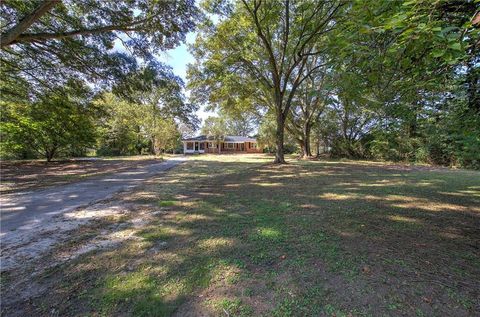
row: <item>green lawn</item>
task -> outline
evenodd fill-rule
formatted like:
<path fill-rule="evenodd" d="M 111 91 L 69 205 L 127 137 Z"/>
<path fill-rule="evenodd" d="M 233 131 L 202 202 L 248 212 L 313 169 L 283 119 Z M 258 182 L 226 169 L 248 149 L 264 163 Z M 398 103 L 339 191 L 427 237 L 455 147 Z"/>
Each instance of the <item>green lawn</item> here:
<path fill-rule="evenodd" d="M 134 217 L 138 209 L 155 212 L 151 222 L 134 233 L 138 239 L 128 241 L 114 249 L 93 252 L 44 274 L 40 280 L 49 296 L 33 299 L 32 309 L 39 314 L 49 314 L 53 306 L 59 315 L 209 316 L 478 316 L 480 312 L 480 173 L 472 171 L 407 167 L 377 163 L 342 161 L 291 161 L 286 166 L 269 165 L 272 158 L 261 155 L 237 156 L 197 156 L 123 199 L 139 207 L 128 217 Z"/>

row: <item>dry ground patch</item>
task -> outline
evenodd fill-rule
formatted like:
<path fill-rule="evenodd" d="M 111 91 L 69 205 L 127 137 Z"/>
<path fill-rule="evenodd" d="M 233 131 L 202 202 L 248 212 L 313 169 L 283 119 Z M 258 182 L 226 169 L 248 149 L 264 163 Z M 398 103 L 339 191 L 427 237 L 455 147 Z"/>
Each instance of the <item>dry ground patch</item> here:
<path fill-rule="evenodd" d="M 124 234 L 130 236 L 111 248 L 96 249 L 54 266 L 39 263 L 3 275 L 4 302 L 2 314 L 10 315 L 170 316 L 478 316 L 480 312 L 480 173 L 471 171 L 427 170 L 372 163 L 320 161 L 290 161 L 289 165 L 277 166 L 267 164 L 272 158 L 261 155 L 233 156 L 204 155 L 195 157 L 132 193 L 120 195 L 116 200 L 129 207 L 131 211 L 101 223 L 85 226 L 72 233 L 72 241 L 56 248 L 44 261 L 59 254 L 64 254 L 101 235 Z M 28 298 L 16 296 L 22 287 L 8 289 L 15 280 L 29 276 L 38 264 L 50 268 L 27 279 L 30 287 L 35 286 L 37 291 Z"/>
<path fill-rule="evenodd" d="M 127 157 L 101 158 L 62 160 L 47 162 L 43 160 L 19 161 L 1 161 L 0 186 L 0 192 L 3 194 L 16 192 L 50 186 L 61 185 L 94 176 L 98 176 L 120 171 L 127 169 L 145 166 L 152 163 L 161 161 L 161 158 L 152 156 L 131 156 Z"/>

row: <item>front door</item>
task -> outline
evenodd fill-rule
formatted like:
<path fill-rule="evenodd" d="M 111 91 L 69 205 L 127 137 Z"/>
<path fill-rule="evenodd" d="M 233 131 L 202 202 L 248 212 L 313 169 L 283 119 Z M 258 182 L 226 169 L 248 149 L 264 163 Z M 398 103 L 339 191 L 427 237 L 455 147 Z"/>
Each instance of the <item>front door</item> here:
<path fill-rule="evenodd" d="M 199 149 L 199 143 L 197 142 L 193 143 L 195 144 L 195 151 L 197 152 Z"/>

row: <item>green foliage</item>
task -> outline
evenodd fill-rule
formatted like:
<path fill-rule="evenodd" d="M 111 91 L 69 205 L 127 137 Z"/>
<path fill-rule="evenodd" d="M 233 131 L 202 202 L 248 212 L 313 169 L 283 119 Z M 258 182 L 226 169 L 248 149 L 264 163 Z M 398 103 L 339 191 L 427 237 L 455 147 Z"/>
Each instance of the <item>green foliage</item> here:
<path fill-rule="evenodd" d="M 111 94 L 105 94 L 95 101 L 96 105 L 104 110 L 105 116 L 102 117 L 98 125 L 98 134 L 99 134 L 97 155 L 124 155 L 141 154 L 143 149 L 148 149 L 149 145 L 148 139 L 144 135 L 139 124 L 143 117 L 141 109 L 138 105 L 133 104 L 119 98 Z"/>
<path fill-rule="evenodd" d="M 185 39 L 186 33 L 192 30 L 199 13 L 197 8 L 192 0 L 172 1 L 153 1 L 139 0 L 114 2 L 86 0 L 42 1 L 31 0 L 23 1 L 7 0 L 0 3 L 0 14 L 2 29 L 0 58 L 2 77 L 0 88 L 2 96 L 2 157 L 17 158 L 31 158 L 45 155 L 49 161 L 55 155 L 84 155 L 86 146 L 98 145 L 98 153 L 104 155 L 140 154 L 147 151 L 155 154 L 167 150 L 175 151 L 178 147 L 180 135 L 176 124 L 181 121 L 194 127 L 199 123 L 194 114 L 197 109 L 195 105 L 186 102 L 183 94 L 184 82 L 169 67 L 157 61 L 154 54 L 166 49 L 172 49 Z M 110 97 L 94 104 L 102 111 L 90 111 L 90 102 L 79 89 L 72 91 L 71 82 L 86 82 L 100 96 L 106 91 L 113 91 L 119 98 Z"/>
<path fill-rule="evenodd" d="M 227 125 L 226 121 L 224 117 L 213 117 L 211 116 L 206 119 L 202 128 L 202 134 L 204 134 L 208 136 L 213 138 L 215 140 L 219 141 L 223 140 L 226 135 L 228 134 Z"/>
<path fill-rule="evenodd" d="M 59 1 L 7 0 L 0 3 L 0 14 L 2 29 L 2 48 L 0 55 L 4 76 L 13 81 L 25 80 L 30 84 L 33 91 L 40 93 L 46 87 L 62 86 L 71 78 L 81 78 L 93 82 L 110 84 L 137 67 L 137 58 L 152 60 L 154 53 L 173 48 L 185 39 L 186 33 L 192 30 L 199 13 L 193 0 L 171 1 L 155 1 L 143 0 L 123 1 L 69 0 Z M 31 14 L 39 7 L 52 2 L 51 8 L 36 17 L 30 26 L 22 27 L 19 21 Z M 122 53 L 112 49 L 120 45 L 125 47 Z M 20 27 L 20 33 L 14 36 L 15 27 Z M 3 91 L 2 93 L 15 93 L 15 91 Z"/>
<path fill-rule="evenodd" d="M 213 137 L 217 140 L 221 140 L 226 135 L 247 136 L 251 136 L 255 126 L 257 123 L 257 117 L 248 112 L 234 111 L 227 112 L 226 110 L 221 110 L 218 117 L 208 117 L 205 121 L 200 133 Z"/>
<path fill-rule="evenodd" d="M 179 147 L 181 136 L 176 123 L 173 118 L 166 116 L 164 118 L 158 108 L 148 104 L 139 104 L 133 103 L 109 93 L 100 97 L 95 102 L 98 107 L 103 109 L 104 114 L 98 122 L 98 147 L 97 154 L 102 155 L 129 155 L 147 153 L 159 154 L 162 151 L 174 151 Z"/>
<path fill-rule="evenodd" d="M 360 157 L 396 161 L 417 162 L 468 167 L 475 167 L 478 163 L 480 100 L 479 57 L 475 47 L 480 29 L 471 24 L 477 11 L 473 0 L 460 4 L 454 1 L 432 1 L 416 0 L 403 3 L 399 1 L 359 1 L 352 3 L 349 19 L 338 28 L 330 44 L 333 53 L 336 100 L 328 106 L 328 111 L 319 123 L 324 125 L 319 131 L 335 156 Z"/>
<path fill-rule="evenodd" d="M 203 102 L 208 101 L 223 107 L 227 107 L 240 101 L 256 106 L 269 109 L 275 113 L 276 125 L 276 152 L 275 163 L 284 163 L 284 126 L 298 88 L 302 82 L 324 61 L 315 57 L 322 48 L 325 40 L 346 4 L 342 1 L 305 1 L 299 2 L 291 1 L 261 1 L 253 0 L 233 3 L 218 6 L 218 2 L 207 1 L 203 6 L 209 13 L 221 15 L 220 21 L 215 24 L 207 20 L 201 27 L 195 45 L 191 48 L 198 61 L 189 69 L 189 78 L 192 82 L 191 86 L 194 90 L 194 97 Z M 311 67 L 304 66 L 310 61 Z"/>
<path fill-rule="evenodd" d="M 50 161 L 55 157 L 64 155 L 68 156 L 74 153 L 82 153 L 88 146 L 93 146 L 95 139 L 94 115 L 95 111 L 88 99 L 89 91 L 78 83 L 71 82 L 69 86 L 46 93 L 34 102 L 22 101 L 24 102 L 6 101 L 2 102 L 2 141 L 1 153 L 3 157 L 12 158 L 30 158 L 38 156 L 43 157 Z"/>
<path fill-rule="evenodd" d="M 276 149 L 276 124 L 274 116 L 272 112 L 267 112 L 263 118 L 262 122 L 259 126 L 257 140 L 259 144 L 266 152 L 270 153 L 274 153 Z M 291 134 L 287 134 L 285 139 L 284 148 L 284 153 L 294 153 L 298 152 L 298 146 Z"/>
<path fill-rule="evenodd" d="M 209 110 L 219 110 L 219 118 L 208 118 L 201 132 L 220 140 L 225 134 L 250 135 L 258 128 L 259 141 L 265 148 L 276 153 L 275 163 L 283 163 L 283 152 L 298 149 L 307 157 L 311 154 L 311 140 L 334 156 L 424 163 L 480 168 L 480 55 L 478 51 L 480 24 L 476 22 L 478 1 L 471 0 L 347 1 L 244 1 L 206 0 L 198 4 L 204 10 L 195 43 L 190 47 L 196 61 L 187 68 L 192 103 L 186 102 L 183 94 L 184 82 L 169 67 L 155 60 L 152 54 L 180 43 L 200 14 L 190 0 L 172 2 L 135 0 L 128 4 L 80 0 L 75 3 L 66 0 L 52 6 L 29 26 L 16 35 L 13 26 L 21 26 L 21 18 L 49 3 L 11 0 L 1 3 L 2 33 L 2 121 L 2 157 L 19 158 L 59 155 L 82 155 L 95 134 L 99 155 L 115 155 L 172 152 L 178 148 L 181 135 L 193 135 L 199 124 L 194 114 L 201 103 Z M 104 85 L 98 92 L 94 109 L 81 89 L 71 90 L 71 83 L 85 80 Z M 127 50 L 121 53 L 113 47 L 121 42 Z M 70 122 L 82 127 L 82 131 L 67 133 L 76 129 Z M 122 32 L 130 32 L 128 42 Z"/>

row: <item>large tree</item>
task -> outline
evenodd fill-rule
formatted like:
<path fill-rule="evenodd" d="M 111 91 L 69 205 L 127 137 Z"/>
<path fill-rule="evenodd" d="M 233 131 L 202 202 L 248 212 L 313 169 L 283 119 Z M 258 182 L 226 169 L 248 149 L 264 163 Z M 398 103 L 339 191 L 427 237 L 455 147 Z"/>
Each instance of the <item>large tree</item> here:
<path fill-rule="evenodd" d="M 276 118 L 276 152 L 275 163 L 284 163 L 284 138 L 285 122 L 290 110 L 291 105 L 298 88 L 310 73 L 304 71 L 306 63 L 322 51 L 322 40 L 336 25 L 336 21 L 346 2 L 338 0 L 328 1 L 277 1 L 246 0 L 223 6 L 221 11 L 216 5 L 214 12 L 221 17 L 217 25 L 208 24 L 203 29 L 195 47 L 198 51 L 197 56 L 203 55 L 196 67 L 203 68 L 212 77 L 217 72 L 225 74 L 225 69 L 242 77 L 247 76 L 259 86 L 260 93 L 265 96 L 265 105 L 274 111 Z M 315 66 L 311 71 L 316 71 Z"/>
<path fill-rule="evenodd" d="M 95 135 L 94 118 L 97 111 L 91 102 L 91 94 L 89 89 L 77 81 L 69 81 L 65 87 L 59 88 L 42 95 L 33 103 L 21 101 L 2 100 L 1 105 L 2 118 L 1 125 L 1 138 L 2 156 L 17 158 L 29 153 L 39 157 L 44 157 L 48 162 L 60 155 L 68 156 L 73 153 L 83 153 L 86 147 L 93 146 L 95 142 Z"/>
<path fill-rule="evenodd" d="M 467 154 L 468 159 L 462 161 L 473 161 L 474 153 L 478 153 L 480 136 L 478 128 L 479 117 L 477 109 L 478 85 L 478 57 L 477 50 L 480 28 L 474 25 L 474 19 L 479 12 L 474 0 L 461 1 L 451 0 L 440 1 L 414 0 L 405 2 L 399 1 L 374 1 L 361 0 L 352 3 L 349 9 L 349 19 L 343 22 L 331 38 L 332 53 L 337 98 L 334 110 L 342 128 L 337 135 L 334 150 L 342 155 L 371 155 L 378 158 L 420 160 L 445 164 L 454 164 Z M 348 131 L 352 132 L 353 140 Z"/>
<path fill-rule="evenodd" d="M 131 72 L 126 77 L 113 87 L 113 92 L 124 100 L 125 107 L 129 108 L 133 105 L 137 108 L 129 111 L 130 114 L 137 131 L 147 136 L 151 149 L 151 153 L 158 154 L 165 149 L 165 131 L 172 131 L 176 129 L 175 121 L 190 125 L 193 129 L 198 127 L 198 118 L 194 115 L 198 107 L 194 104 L 186 102 L 183 92 L 184 88 L 184 83 L 178 76 L 174 75 L 172 68 L 161 63 L 157 62 L 152 62 L 135 72 Z M 112 119 L 115 123 L 117 119 L 114 112 Z M 108 103 L 112 103 L 111 99 Z"/>
<path fill-rule="evenodd" d="M 71 78 L 84 78 L 90 80 L 101 80 L 108 83 L 136 67 L 135 58 L 147 60 L 153 58 L 153 54 L 163 50 L 173 48 L 185 39 L 185 34 L 193 29 L 198 13 L 193 0 L 163 1 L 136 0 L 124 1 L 72 0 L 55 0 L 47 1 L 27 0 L 23 1 L 5 0 L 0 3 L 1 34 L 2 94 L 16 94 L 14 87 L 21 79 L 27 80 L 31 93 L 62 85 Z M 117 48 L 122 48 L 127 51 L 119 53 Z"/>

